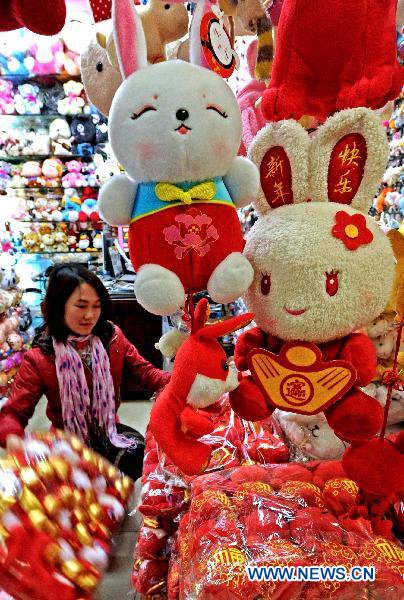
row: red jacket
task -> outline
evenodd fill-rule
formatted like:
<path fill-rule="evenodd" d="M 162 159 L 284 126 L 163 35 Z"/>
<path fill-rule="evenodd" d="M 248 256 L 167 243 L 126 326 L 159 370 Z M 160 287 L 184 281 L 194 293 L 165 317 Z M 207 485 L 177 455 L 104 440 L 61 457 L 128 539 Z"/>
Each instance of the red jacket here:
<path fill-rule="evenodd" d="M 41 347 L 37 346 L 27 352 L 14 382 L 9 399 L 0 413 L 0 446 L 5 446 L 6 439 L 9 434 L 15 434 L 22 437 L 26 426 L 33 414 L 36 406 L 42 396 L 46 396 L 48 402 L 46 410 L 46 414 L 54 427 L 63 429 L 62 408 L 56 371 L 54 354 L 45 353 Z M 170 373 L 159 370 L 141 356 L 137 350 L 126 338 L 115 324 L 110 342 L 106 345 L 110 361 L 116 400 L 116 408 L 120 403 L 120 388 L 124 365 L 128 368 L 141 387 L 151 392 L 156 391 L 164 386 L 170 380 Z M 86 368 L 86 376 L 90 392 L 92 388 L 92 377 L 90 369 Z"/>

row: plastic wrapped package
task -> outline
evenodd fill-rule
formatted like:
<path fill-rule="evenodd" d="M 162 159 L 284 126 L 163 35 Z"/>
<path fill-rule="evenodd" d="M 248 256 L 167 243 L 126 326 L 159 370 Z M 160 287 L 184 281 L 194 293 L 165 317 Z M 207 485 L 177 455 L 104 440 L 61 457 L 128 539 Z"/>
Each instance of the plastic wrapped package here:
<path fill-rule="evenodd" d="M 370 521 L 356 514 L 355 508 L 358 492 L 356 484 L 345 477 L 338 461 L 323 463 L 317 461 L 303 465 L 294 464 L 261 466 L 253 465 L 199 476 L 191 485 L 191 509 L 181 520 L 168 578 L 168 596 L 170 600 L 191 598 L 195 600 L 325 600 L 375 600 L 391 598 L 404 598 L 404 549 L 391 533 L 384 537 L 374 533 Z M 345 575 L 351 575 L 351 569 L 357 567 L 368 568 L 362 574 L 368 581 L 347 581 Z M 255 568 L 271 567 L 272 571 L 265 581 L 252 576 Z M 375 580 L 371 581 L 370 567 L 375 567 Z M 293 571 L 279 571 L 289 566 Z"/>
<path fill-rule="evenodd" d="M 136 591 L 151 599 L 157 593 L 162 597 L 166 597 L 168 564 L 176 541 L 176 534 L 181 517 L 188 511 L 190 502 L 190 485 L 195 478 L 183 475 L 167 458 L 159 449 L 149 429 L 146 434 L 141 496 L 138 509 L 144 518 L 139 534 L 134 556 L 134 566 L 132 576 L 132 582 Z M 240 419 L 230 408 L 227 394 L 215 406 L 214 412 L 207 413 L 214 423 L 213 432 L 201 439 L 212 446 L 212 457 L 206 473 L 219 473 L 223 470 L 242 465 L 252 465 L 288 461 L 289 454 L 278 425 L 270 418 L 260 423 L 249 423 Z"/>
<path fill-rule="evenodd" d="M 23 450 L 15 450 L 0 460 L 0 586 L 17 600 L 91 600 L 108 562 L 112 535 L 126 514 L 127 504 L 133 490 L 133 482 L 100 456 L 90 450 L 75 436 L 57 431 L 52 433 L 37 433 L 26 437 Z"/>

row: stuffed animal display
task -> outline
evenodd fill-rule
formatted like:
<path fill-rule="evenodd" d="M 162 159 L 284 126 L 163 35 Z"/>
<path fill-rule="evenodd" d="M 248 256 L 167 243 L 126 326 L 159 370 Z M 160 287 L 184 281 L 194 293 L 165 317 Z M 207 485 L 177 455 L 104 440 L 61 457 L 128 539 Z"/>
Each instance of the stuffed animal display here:
<path fill-rule="evenodd" d="M 102 33 L 97 33 L 96 37 L 90 43 L 81 56 L 81 64 L 82 78 L 88 99 L 104 114 L 108 116 L 113 97 L 122 82 L 122 76 L 120 72 L 112 32 L 107 36 Z M 166 60 L 166 45 L 184 36 L 188 30 L 188 13 L 184 5 L 180 3 L 174 4 L 168 3 L 163 0 L 150 0 L 146 7 L 140 8 L 140 16 L 146 40 L 148 62 L 152 64 Z"/>
<path fill-rule="evenodd" d="M 30 228 L 25 227 L 21 229 L 22 237 L 22 243 L 21 252 L 31 253 L 50 254 L 76 252 L 98 252 L 102 246 L 102 241 L 100 244 L 99 226 L 96 222 L 91 229 L 85 223 L 85 231 L 82 230 L 79 223 L 73 222 L 69 223 L 43 223 L 45 224 L 36 223 L 31 225 Z"/>
<path fill-rule="evenodd" d="M 185 474 L 193 475 L 204 471 L 210 459 L 212 448 L 193 438 L 212 432 L 212 423 L 206 416 L 197 412 L 215 404 L 224 393 L 235 389 L 238 384 L 236 373 L 230 368 L 224 350 L 216 339 L 251 322 L 252 315 L 248 314 L 237 316 L 222 322 L 207 326 L 205 324 L 208 317 L 208 301 L 202 298 L 196 307 L 191 335 L 183 342 L 176 356 L 171 380 L 158 397 L 151 413 L 150 428 L 157 442 L 167 455 Z"/>
<path fill-rule="evenodd" d="M 377 401 L 359 390 L 372 380 L 376 367 L 376 352 L 367 335 L 354 332 L 381 313 L 388 300 L 394 269 L 394 261 L 390 245 L 366 211 L 386 163 L 387 141 L 377 117 L 368 109 L 353 109 L 338 113 L 327 120 L 312 139 L 296 121 L 283 121 L 269 125 L 258 134 L 250 148 L 250 156 L 260 169 L 261 185 L 256 207 L 261 216 L 248 235 L 245 253 L 254 268 L 254 282 L 245 295 L 246 307 L 254 312 L 257 328 L 246 332 L 238 338 L 235 357 L 236 365 L 241 371 L 253 366 L 258 384 L 247 376 L 231 395 L 234 409 L 245 418 L 260 419 L 271 413 L 276 406 L 288 411 L 312 414 L 324 411 L 329 425 L 340 438 L 350 442 L 368 439 L 379 431 L 382 423 L 382 411 Z M 332 376 L 315 358 L 316 350 L 316 343 L 325 362 L 342 359 L 343 363 Z M 338 400 L 329 405 L 327 398 L 347 383 L 350 373 L 354 375 Z M 254 348 L 267 348 L 255 357 L 248 354 Z M 310 393 L 314 380 L 320 386 Z M 289 385 L 282 382 L 290 376 Z"/>
<path fill-rule="evenodd" d="M 129 241 L 132 264 L 137 272 L 135 291 L 139 303 L 150 312 L 162 315 L 173 313 L 185 305 L 186 293 L 207 289 L 212 299 L 219 302 L 231 302 L 248 288 L 252 280 L 252 269 L 247 259 L 242 255 L 243 241 L 236 207 L 248 204 L 256 195 L 258 180 L 256 168 L 248 160 L 236 156 L 241 136 L 241 118 L 236 99 L 227 85 L 217 74 L 198 66 L 180 61 L 168 61 L 147 67 L 144 39 L 139 18 L 128 1 L 115 3 L 115 35 L 121 69 L 125 80 L 115 95 L 109 117 L 110 142 L 114 153 L 129 175 L 114 177 L 103 186 L 100 193 L 100 213 L 110 225 L 130 225 Z"/>

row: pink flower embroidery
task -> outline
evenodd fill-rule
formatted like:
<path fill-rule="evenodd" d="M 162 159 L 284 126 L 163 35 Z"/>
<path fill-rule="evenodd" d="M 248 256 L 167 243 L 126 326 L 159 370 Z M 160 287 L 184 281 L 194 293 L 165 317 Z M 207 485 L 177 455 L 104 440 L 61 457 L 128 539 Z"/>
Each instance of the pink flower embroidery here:
<path fill-rule="evenodd" d="M 210 246 L 212 242 L 216 241 L 219 237 L 216 227 L 212 223 L 212 219 L 195 208 L 191 208 L 184 213 L 180 214 L 175 217 L 175 222 L 179 225 L 172 225 L 164 229 L 165 240 L 170 244 L 176 246 L 174 251 L 176 258 L 181 259 L 189 252 L 193 250 L 201 257 L 205 256 L 210 250 Z"/>

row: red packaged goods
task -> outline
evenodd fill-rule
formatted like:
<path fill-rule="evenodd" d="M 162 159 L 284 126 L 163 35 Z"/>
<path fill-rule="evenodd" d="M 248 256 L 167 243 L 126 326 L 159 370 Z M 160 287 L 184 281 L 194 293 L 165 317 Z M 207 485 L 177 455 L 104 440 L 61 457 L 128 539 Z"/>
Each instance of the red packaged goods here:
<path fill-rule="evenodd" d="M 169 598 L 205 600 L 213 598 L 253 600 L 371 600 L 404 597 L 404 552 L 398 540 L 379 535 L 375 529 L 381 524 L 390 524 L 383 511 L 389 508 L 387 504 L 369 505 L 369 515 L 361 515 L 362 497 L 355 483 L 343 476 L 335 460 L 327 465 L 316 461 L 302 465 L 266 465 L 257 471 L 255 465 L 200 476 L 191 484 L 191 509 L 180 521 L 175 554 L 169 576 Z M 379 524 L 372 513 L 379 510 Z"/>
<path fill-rule="evenodd" d="M 25 439 L 23 450 L 10 452 L 5 458 L 0 459 L 0 586 L 18 600 L 91 600 L 108 562 L 112 535 L 125 515 L 128 501 L 133 489 L 133 482 L 100 456 L 85 447 L 77 437 L 58 431 L 53 433 L 33 434 Z"/>

